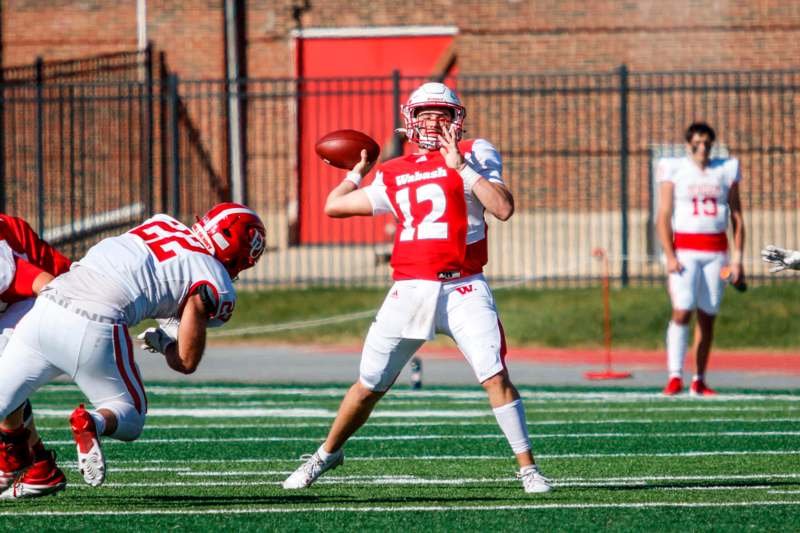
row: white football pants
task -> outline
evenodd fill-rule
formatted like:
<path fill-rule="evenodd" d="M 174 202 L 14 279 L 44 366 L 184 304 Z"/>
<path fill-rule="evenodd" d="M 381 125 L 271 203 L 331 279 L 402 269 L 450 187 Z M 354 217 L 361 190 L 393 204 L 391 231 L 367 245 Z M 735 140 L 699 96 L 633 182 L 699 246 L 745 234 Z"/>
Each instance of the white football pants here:
<path fill-rule="evenodd" d="M 37 390 L 62 373 L 68 375 L 78 386 L 95 409 L 105 408 L 117 415 L 118 427 L 112 437 L 121 440 L 133 440 L 138 437 L 144 424 L 147 402 L 139 371 L 134 359 L 131 340 L 125 325 L 92 321 L 43 297 L 39 297 L 32 308 L 19 322 L 0 360 L 0 418 L 4 418 Z"/>
<path fill-rule="evenodd" d="M 668 285 L 673 310 L 693 310 L 697 308 L 710 315 L 718 315 L 726 282 L 720 278 L 720 271 L 727 263 L 727 252 L 710 252 L 678 249 L 675 256 L 685 269 L 680 273 L 670 273 L 668 277 Z"/>
<path fill-rule="evenodd" d="M 471 366 L 480 383 L 504 370 L 505 342 L 492 294 L 483 275 L 479 275 L 435 285 L 433 297 L 435 308 L 430 318 L 433 322 L 431 329 L 451 337 Z M 419 316 L 420 294 L 416 291 L 419 285 L 425 290 L 432 284 L 411 280 L 397 282 L 392 286 L 367 335 L 362 352 L 360 368 L 360 381 L 367 388 L 374 391 L 386 391 L 391 387 L 404 366 L 425 341 L 425 338 L 403 338 L 403 331 L 409 331 L 409 323 Z M 414 327 L 421 331 L 426 328 Z"/>

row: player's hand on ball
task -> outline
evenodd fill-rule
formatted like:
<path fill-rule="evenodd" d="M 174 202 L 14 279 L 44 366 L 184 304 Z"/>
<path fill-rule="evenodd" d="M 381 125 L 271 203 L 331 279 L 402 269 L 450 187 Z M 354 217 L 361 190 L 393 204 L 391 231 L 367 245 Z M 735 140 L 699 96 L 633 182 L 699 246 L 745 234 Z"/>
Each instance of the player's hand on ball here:
<path fill-rule="evenodd" d="M 136 338 L 144 342 L 140 347 L 144 350 L 154 353 L 166 354 L 166 351 L 176 340 L 168 335 L 165 331 L 160 328 L 152 327 L 147 329 L 139 335 Z"/>
<path fill-rule="evenodd" d="M 444 157 L 446 165 L 450 168 L 458 170 L 465 164 L 465 160 L 463 156 L 459 151 L 455 131 L 455 127 L 451 125 L 449 128 L 442 129 L 442 135 L 439 136 L 440 148 L 440 154 Z"/>
<path fill-rule="evenodd" d="M 772 245 L 768 245 L 761 251 L 762 261 L 776 265 L 770 268 L 770 272 L 778 272 L 787 269 L 800 270 L 800 251 L 785 249 Z"/>
<path fill-rule="evenodd" d="M 353 167 L 351 171 L 359 174 L 363 177 L 367 175 L 375 163 L 375 161 L 370 162 L 368 159 L 368 153 L 366 149 L 361 149 L 361 158 L 359 162 Z"/>

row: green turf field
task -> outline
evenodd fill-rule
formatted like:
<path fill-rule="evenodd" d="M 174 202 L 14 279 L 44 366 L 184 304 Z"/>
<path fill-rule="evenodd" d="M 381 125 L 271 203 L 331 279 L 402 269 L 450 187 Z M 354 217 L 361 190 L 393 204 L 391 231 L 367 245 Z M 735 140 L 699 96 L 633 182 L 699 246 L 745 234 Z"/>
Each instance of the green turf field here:
<path fill-rule="evenodd" d="M 237 334 L 233 338 L 255 338 L 278 342 L 360 345 L 373 318 L 386 293 L 386 289 L 346 289 L 324 288 L 241 291 L 233 318 L 219 333 L 226 335 L 251 327 L 271 326 L 341 316 L 356 312 L 366 312 L 360 319 L 258 334 Z M 533 289 L 510 286 L 500 286 L 493 291 L 510 346 L 585 347 L 601 347 L 603 343 L 602 304 L 600 288 Z M 790 327 L 800 322 L 800 282 L 751 287 L 746 293 L 726 291 L 715 332 L 714 347 L 723 349 L 800 350 L 800 327 Z M 664 286 L 615 289 L 611 294 L 613 342 L 617 348 L 663 349 L 666 326 L 670 316 L 670 303 Z M 211 332 L 212 340 L 217 332 Z"/>
<path fill-rule="evenodd" d="M 34 404 L 43 436 L 57 451 L 70 481 L 67 490 L 54 497 L 18 502 L 0 502 L 0 529 L 5 531 L 86 530 L 151 531 L 177 530 L 386 531 L 565 531 L 606 529 L 647 531 L 726 530 L 790 531 L 800 525 L 800 393 L 743 392 L 714 399 L 662 398 L 654 389 L 622 392 L 598 389 L 528 388 L 523 390 L 531 435 L 542 471 L 555 482 L 556 491 L 545 495 L 525 495 L 514 476 L 514 462 L 479 388 L 435 388 L 417 392 L 398 388 L 384 399 L 365 428 L 347 445 L 345 463 L 306 491 L 284 492 L 278 485 L 299 463 L 300 454 L 313 452 L 323 438 L 345 388 L 337 385 L 298 388 L 209 384 L 200 386 L 149 385 L 150 415 L 143 435 L 135 444 L 104 440 L 109 472 L 104 487 L 85 486 L 74 468 L 75 454 L 65 418 L 82 396 L 71 384 L 53 384 L 36 394 Z"/>

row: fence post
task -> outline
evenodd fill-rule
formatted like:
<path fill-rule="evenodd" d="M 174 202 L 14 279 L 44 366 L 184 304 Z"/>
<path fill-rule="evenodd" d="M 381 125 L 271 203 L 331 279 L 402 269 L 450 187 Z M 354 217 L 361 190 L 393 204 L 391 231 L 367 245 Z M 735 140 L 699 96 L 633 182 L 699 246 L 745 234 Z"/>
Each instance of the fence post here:
<path fill-rule="evenodd" d="M 167 101 L 168 113 L 168 122 L 170 130 L 170 168 L 171 194 L 170 211 L 173 217 L 180 219 L 180 157 L 178 103 L 178 76 L 170 73 L 167 79 L 168 91 Z"/>
<path fill-rule="evenodd" d="M 44 178 L 44 159 L 43 155 L 44 145 L 44 131 L 43 122 L 44 118 L 43 101 L 43 61 L 42 57 L 37 57 L 34 64 L 36 88 L 35 97 L 35 111 L 36 163 L 37 185 L 37 192 L 38 196 L 37 207 L 37 231 L 41 234 L 44 230 L 44 201 L 45 197 Z"/>
<path fill-rule="evenodd" d="M 145 191 L 146 211 L 145 216 L 148 217 L 152 215 L 154 211 L 154 106 L 153 100 L 154 96 L 153 69 L 153 49 L 152 42 L 148 42 L 145 51 L 144 78 L 146 95 L 145 96 L 145 154 L 143 168 L 143 176 Z"/>
<path fill-rule="evenodd" d="M 628 68 L 623 63 L 618 70 L 620 81 L 619 89 L 620 105 L 620 189 L 621 229 L 622 242 L 621 247 L 621 281 L 623 288 L 629 284 L 629 254 L 628 185 L 629 132 L 628 119 Z"/>
<path fill-rule="evenodd" d="M 401 72 L 397 69 L 393 69 L 392 74 L 393 118 L 393 127 L 394 129 L 392 139 L 392 153 L 390 157 L 397 157 L 402 155 L 402 147 L 403 137 L 395 131 L 403 126 L 400 115 L 401 95 Z"/>
<path fill-rule="evenodd" d="M 6 196 L 6 175 L 5 171 L 6 167 L 5 148 L 5 76 L 4 69 L 0 68 L 0 213 L 7 213 Z"/>

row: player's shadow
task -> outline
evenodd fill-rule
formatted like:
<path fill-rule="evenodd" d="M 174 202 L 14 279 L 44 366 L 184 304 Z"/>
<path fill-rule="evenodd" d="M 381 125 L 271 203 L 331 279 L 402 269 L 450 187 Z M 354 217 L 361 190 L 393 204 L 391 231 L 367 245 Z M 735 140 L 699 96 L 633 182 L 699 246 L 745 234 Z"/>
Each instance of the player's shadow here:
<path fill-rule="evenodd" d="M 602 489 L 614 491 L 630 491 L 653 490 L 676 489 L 699 489 L 715 487 L 729 488 L 733 489 L 738 488 L 749 488 L 766 490 L 772 488 L 795 488 L 800 487 L 800 481 L 796 480 L 761 480 L 750 479 L 738 481 L 721 481 L 719 482 L 707 481 L 695 483 L 679 482 L 667 482 L 649 483 L 645 485 L 625 485 L 609 486 L 605 485 L 601 486 L 570 487 L 570 490 L 593 490 Z"/>
<path fill-rule="evenodd" d="M 229 506 L 227 505 L 280 504 L 288 505 L 313 503 L 318 504 L 383 504 L 436 503 L 488 503 L 502 501 L 509 501 L 508 497 L 493 497 L 484 495 L 468 496 L 394 497 L 364 497 L 345 495 L 320 494 L 316 495 L 236 495 L 159 495 L 151 494 L 140 496 L 136 498 L 149 506 L 151 503 L 159 505 L 174 503 L 186 507 L 203 507 L 211 505 Z"/>

